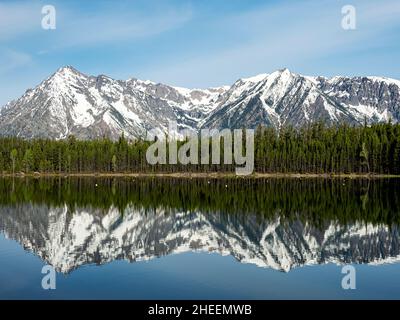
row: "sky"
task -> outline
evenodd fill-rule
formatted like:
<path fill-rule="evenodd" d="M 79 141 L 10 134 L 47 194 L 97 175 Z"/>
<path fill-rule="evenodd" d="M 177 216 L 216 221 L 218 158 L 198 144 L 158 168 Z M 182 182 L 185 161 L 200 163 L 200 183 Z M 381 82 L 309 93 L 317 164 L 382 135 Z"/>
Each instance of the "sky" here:
<path fill-rule="evenodd" d="M 337 75 L 356 76 L 377 75 L 400 79 L 400 1 L 396 0 L 311 0 L 307 1 L 207 0 L 86 1 L 15 1 L 0 0 L 0 106 L 20 96 L 29 88 L 34 87 L 62 66 L 71 65 L 83 73 L 92 75 L 105 74 L 116 79 L 136 78 L 191 88 L 201 88 L 231 84 L 238 79 L 285 68 L 299 74 L 333 76 Z M 356 29 L 347 30 L 342 27 L 342 7 L 350 4 L 355 7 Z M 51 4 L 55 9 L 55 29 L 42 29 L 42 7 Z"/>

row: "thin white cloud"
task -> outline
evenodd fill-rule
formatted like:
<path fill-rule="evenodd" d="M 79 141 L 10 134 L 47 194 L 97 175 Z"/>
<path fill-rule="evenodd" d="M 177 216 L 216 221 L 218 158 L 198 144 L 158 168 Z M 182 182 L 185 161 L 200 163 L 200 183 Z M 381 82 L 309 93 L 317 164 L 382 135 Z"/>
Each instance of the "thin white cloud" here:
<path fill-rule="evenodd" d="M 279 68 L 302 65 L 306 61 L 319 58 L 325 54 L 331 54 L 337 52 L 349 52 L 362 48 L 367 49 L 387 40 L 386 30 L 400 25 L 400 1 L 390 0 L 379 2 L 359 2 L 355 4 L 357 11 L 357 29 L 349 31 L 341 29 L 341 4 L 327 1 L 316 2 L 286 3 L 225 18 L 220 21 L 213 27 L 221 33 L 237 34 L 238 41 L 233 45 L 212 50 L 187 59 L 181 55 L 178 60 L 152 66 L 142 72 L 149 78 L 181 85 L 189 83 L 196 86 L 213 81 L 212 85 L 217 85 L 229 83 L 239 77 L 265 72 L 269 72 Z"/>
<path fill-rule="evenodd" d="M 41 28 L 42 14 L 42 6 L 49 3 L 42 1 L 29 2 L 28 1 L 0 3 L 0 93 L 1 105 L 20 94 L 28 87 L 38 81 L 38 77 L 43 77 L 43 67 L 37 69 L 33 60 L 39 56 L 57 54 L 68 50 L 72 48 L 77 50 L 104 45 L 131 43 L 137 39 L 155 36 L 179 28 L 192 19 L 192 11 L 190 6 L 170 7 L 163 3 L 149 12 L 137 10 L 134 6 L 125 7 L 119 3 L 109 3 L 109 10 L 104 6 L 108 3 L 93 4 L 93 10 L 79 12 L 79 7 L 57 1 L 49 1 L 56 8 L 56 30 L 45 30 Z M 31 48 L 31 52 L 27 53 L 16 48 Z M 13 83 L 8 79 L 18 79 L 19 76 L 24 78 Z M 27 75 L 24 71 L 25 67 L 30 71 Z"/>
<path fill-rule="evenodd" d="M 132 40 L 152 36 L 166 32 L 182 26 L 191 19 L 192 15 L 190 8 L 183 8 L 181 9 L 169 10 L 144 16 L 134 11 L 130 12 L 113 11 L 89 16 L 69 12 L 65 12 L 57 25 L 57 29 L 54 32 L 57 36 L 54 40 L 53 48 L 62 48 L 74 46 L 88 46 L 99 45 L 127 40 Z"/>
<path fill-rule="evenodd" d="M 0 41 L 12 40 L 21 35 L 27 35 L 36 32 L 40 29 L 41 15 L 40 7 L 36 4 L 27 2 L 23 3 L 16 2 L 18 3 L 0 3 Z"/>
<path fill-rule="evenodd" d="M 174 8 L 164 8 L 164 10 L 155 10 L 151 13 L 136 11 L 134 6 L 127 8 L 115 6 L 87 13 L 62 3 L 55 2 L 54 6 L 56 10 L 56 30 L 42 30 L 41 23 L 43 16 L 41 12 L 42 5 L 38 2 L 33 3 L 25 2 L 0 3 L 0 41 L 4 42 L 19 41 L 25 37 L 37 37 L 42 40 L 49 36 L 50 42 L 48 50 L 64 48 L 75 46 L 92 46 L 152 36 L 175 29 L 182 26 L 192 18 L 192 12 L 190 6 L 185 6 Z"/>
<path fill-rule="evenodd" d="M 16 68 L 19 68 L 28 65 L 32 60 L 31 56 L 30 55 L 25 53 L 12 50 L 7 48 L 2 48 L 4 49 L 0 49 L 0 62 L 1 60 L 0 69 L 0 74 L 4 74 L 13 70 Z"/>

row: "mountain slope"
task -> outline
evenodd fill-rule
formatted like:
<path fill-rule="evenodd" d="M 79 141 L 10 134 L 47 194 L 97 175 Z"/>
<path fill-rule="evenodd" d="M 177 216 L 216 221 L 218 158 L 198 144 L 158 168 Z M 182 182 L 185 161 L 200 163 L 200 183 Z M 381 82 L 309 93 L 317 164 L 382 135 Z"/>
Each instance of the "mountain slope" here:
<path fill-rule="evenodd" d="M 179 129 L 198 130 L 202 128 L 255 128 L 259 125 L 272 126 L 276 128 L 289 125 L 297 127 L 320 120 L 328 124 L 342 123 L 357 124 L 382 122 L 390 120 L 395 123 L 400 121 L 400 81 L 381 77 L 335 77 L 330 79 L 322 77 L 308 77 L 293 73 L 286 69 L 249 78 L 238 79 L 232 86 L 206 89 L 186 89 L 137 79 L 115 80 L 104 75 L 88 76 L 70 67 L 63 67 L 36 87 L 27 91 L 22 97 L 9 103 L 0 110 L 0 135 L 30 138 L 38 137 L 60 139 L 73 135 L 81 139 L 90 139 L 105 136 L 116 139 L 123 133 L 129 138 L 144 137 L 147 130 L 156 128 L 166 133 L 169 121 L 176 121 Z"/>

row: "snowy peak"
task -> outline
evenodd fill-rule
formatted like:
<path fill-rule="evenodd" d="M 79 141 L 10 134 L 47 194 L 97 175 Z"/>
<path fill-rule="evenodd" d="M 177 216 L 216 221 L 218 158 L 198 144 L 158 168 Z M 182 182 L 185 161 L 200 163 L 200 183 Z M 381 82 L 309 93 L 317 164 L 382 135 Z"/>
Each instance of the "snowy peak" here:
<path fill-rule="evenodd" d="M 268 74 L 264 73 L 263 73 L 252 77 L 239 79 L 239 80 L 237 81 L 247 83 L 245 82 L 257 83 L 263 80 L 267 77 L 268 77 Z"/>
<path fill-rule="evenodd" d="M 70 66 L 66 66 L 58 69 L 55 73 L 45 80 L 39 87 L 46 89 L 46 86 L 51 85 L 58 86 L 58 89 L 62 91 L 66 87 L 73 85 L 79 86 L 86 85 L 89 77 Z"/>
<path fill-rule="evenodd" d="M 336 107 L 331 106 L 313 80 L 291 72 L 287 69 L 283 69 L 269 74 L 264 74 L 250 78 L 240 79 L 226 92 L 227 97 L 226 101 L 212 112 L 203 122 L 201 126 L 208 127 L 219 127 L 217 128 L 230 127 L 239 128 L 245 125 L 250 128 L 254 128 L 260 125 L 272 126 L 278 128 L 287 125 L 292 125 L 296 126 L 313 121 L 330 119 L 337 121 L 337 117 L 329 112 Z"/>
<path fill-rule="evenodd" d="M 384 122 L 390 120 L 396 124 L 400 119 L 400 81 L 383 77 L 312 77 L 300 75 L 284 69 L 237 80 L 233 85 L 206 89 L 190 89 L 172 86 L 134 78 L 127 80 L 116 80 L 105 75 L 89 76 L 80 72 L 71 66 L 66 66 L 59 69 L 35 88 L 26 91 L 23 96 L 9 103 L 0 110 L 0 135 L 15 136 L 30 138 L 38 137 L 60 139 L 73 135 L 81 139 L 89 139 L 107 136 L 116 140 L 123 132 L 127 138 L 143 137 L 147 130 L 156 128 L 167 131 L 169 121 L 177 121 L 179 129 L 185 128 L 193 130 L 198 130 L 204 127 L 213 128 L 255 128 L 260 125 L 278 128 L 285 126 L 299 127 L 316 121 L 332 124 L 345 122 L 356 125 L 364 123 L 364 118 L 369 123 Z"/>

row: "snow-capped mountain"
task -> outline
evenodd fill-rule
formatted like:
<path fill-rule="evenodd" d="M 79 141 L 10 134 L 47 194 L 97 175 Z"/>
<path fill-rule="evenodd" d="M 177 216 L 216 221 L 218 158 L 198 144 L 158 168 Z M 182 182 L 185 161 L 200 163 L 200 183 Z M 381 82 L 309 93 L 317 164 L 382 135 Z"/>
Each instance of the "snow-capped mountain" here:
<path fill-rule="evenodd" d="M 132 79 L 125 81 L 115 80 L 103 75 L 95 77 L 83 74 L 71 67 L 63 67 L 35 88 L 27 91 L 22 97 L 7 104 L 0 112 L 0 135 L 11 135 L 28 138 L 37 137 L 45 137 L 59 139 L 73 135 L 82 139 L 87 139 L 105 136 L 115 139 L 123 133 L 130 138 L 144 136 L 147 130 L 158 128 L 162 130 L 167 130 L 169 121 L 177 121 L 179 129 L 186 128 L 195 128 L 199 120 L 204 118 L 225 88 L 212 88 L 204 90 L 192 90 L 172 87 L 147 81 Z"/>
<path fill-rule="evenodd" d="M 237 128 L 246 127 L 254 128 L 261 124 L 278 128 L 287 125 L 298 127 L 311 122 L 320 121 L 329 124 L 340 123 L 361 124 L 365 120 L 369 123 L 384 122 L 390 119 L 394 122 L 400 121 L 400 81 L 386 78 L 370 77 L 357 77 L 353 78 L 337 77 L 330 79 L 319 77 L 309 77 L 296 74 L 286 69 L 269 74 L 263 74 L 250 78 L 238 80 L 225 94 L 226 99 L 209 115 L 203 121 L 201 125 L 206 127 L 229 128 L 233 127 Z"/>
<path fill-rule="evenodd" d="M 210 213 L 194 212 L 166 212 L 162 209 L 148 210 L 127 207 L 122 215 L 114 207 L 107 210 L 78 208 L 73 211 L 67 206 L 50 208 L 45 205 L 26 204 L 3 206 L 0 212 L 0 230 L 5 236 L 16 240 L 26 249 L 32 251 L 61 272 L 67 273 L 81 266 L 89 264 L 102 264 L 116 260 L 124 259 L 132 262 L 151 259 L 161 256 L 191 251 L 204 252 L 213 252 L 223 255 L 231 255 L 241 262 L 288 272 L 293 268 L 305 265 L 332 263 L 367 263 L 376 264 L 400 261 L 399 230 L 397 226 L 375 225 L 361 221 L 346 225 L 342 225 L 334 221 L 327 221 L 324 226 L 317 227 L 301 220 L 282 221 L 278 213 L 273 220 L 250 214 L 243 215 L 232 215 L 215 212 Z"/>
<path fill-rule="evenodd" d="M 288 124 L 297 127 L 311 122 L 323 121 L 329 124 L 344 122 L 355 124 L 382 122 L 390 120 L 395 123 L 400 121 L 400 81 L 381 77 L 337 77 L 331 78 L 302 76 L 285 69 L 268 74 L 261 74 L 255 77 L 239 79 L 232 86 L 204 89 L 186 89 L 137 79 L 115 80 L 104 75 L 88 76 L 70 67 L 63 67 L 35 88 L 27 90 L 23 96 L 9 103 L 0 110 L 0 135 L 10 135 L 28 138 L 41 137 L 60 139 L 73 135 L 82 139 L 87 139 L 104 136 L 116 139 L 123 133 L 130 138 L 143 137 L 148 130 L 157 128 L 167 132 L 169 121 L 176 121 L 179 129 L 198 130 L 202 128 L 256 128 L 259 124 L 279 128 Z"/>

